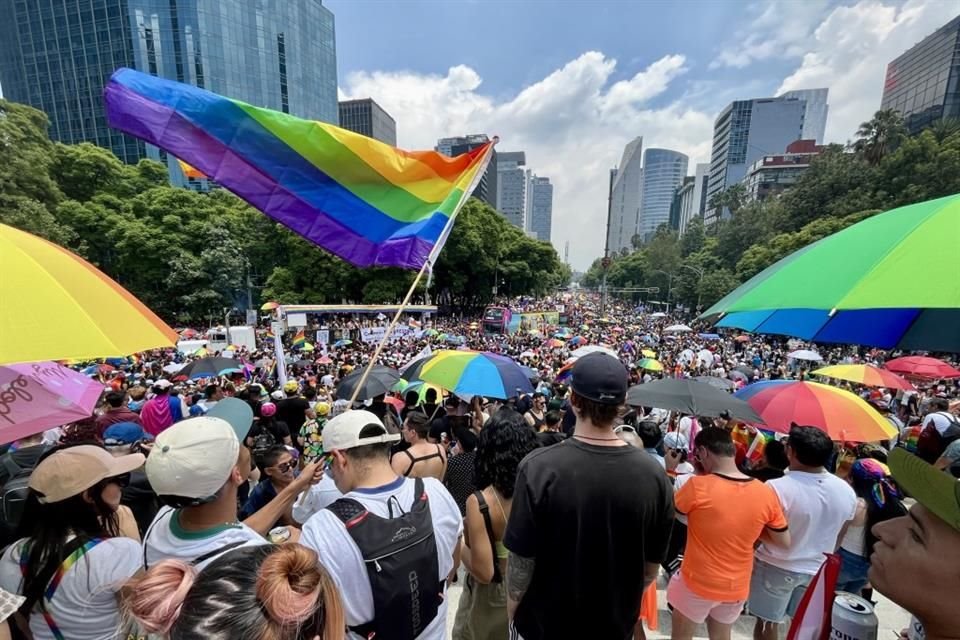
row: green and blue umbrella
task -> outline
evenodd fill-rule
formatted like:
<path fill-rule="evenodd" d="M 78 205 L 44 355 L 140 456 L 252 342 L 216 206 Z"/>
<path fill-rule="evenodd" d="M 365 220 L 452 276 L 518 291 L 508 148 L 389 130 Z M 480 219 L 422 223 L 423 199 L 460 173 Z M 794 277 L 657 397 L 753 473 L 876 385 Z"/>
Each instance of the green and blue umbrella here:
<path fill-rule="evenodd" d="M 716 327 L 734 327 L 757 333 L 794 336 L 808 341 L 870 345 L 886 349 L 960 351 L 960 278 L 949 276 L 957 273 L 956 246 L 960 224 L 960 194 L 894 209 L 871 217 L 798 250 L 750 279 L 707 310 L 700 319 L 716 322 Z"/>

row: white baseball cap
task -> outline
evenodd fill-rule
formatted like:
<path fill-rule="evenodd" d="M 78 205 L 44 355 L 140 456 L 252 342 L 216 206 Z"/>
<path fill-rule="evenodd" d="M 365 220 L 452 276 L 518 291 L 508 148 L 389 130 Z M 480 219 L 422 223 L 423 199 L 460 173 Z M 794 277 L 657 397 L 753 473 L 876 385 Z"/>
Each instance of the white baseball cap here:
<path fill-rule="evenodd" d="M 166 429 L 157 436 L 145 466 L 147 477 L 155 493 L 167 502 L 181 504 L 192 501 L 196 504 L 211 501 L 226 483 L 237 463 L 240 444 L 231 424 L 225 420 L 217 417 L 202 416 L 181 421 Z"/>
<path fill-rule="evenodd" d="M 328 451 L 348 449 L 372 444 L 396 442 L 402 438 L 400 434 L 389 434 L 378 416 L 368 411 L 362 410 L 350 410 L 336 416 L 326 423 L 323 430 L 323 439 L 324 449 Z M 370 425 L 379 427 L 383 432 L 379 435 L 360 438 L 361 430 Z"/>
<path fill-rule="evenodd" d="M 169 388 L 173 386 L 172 382 L 166 379 L 161 379 L 154 382 L 154 386 L 164 389 Z"/>

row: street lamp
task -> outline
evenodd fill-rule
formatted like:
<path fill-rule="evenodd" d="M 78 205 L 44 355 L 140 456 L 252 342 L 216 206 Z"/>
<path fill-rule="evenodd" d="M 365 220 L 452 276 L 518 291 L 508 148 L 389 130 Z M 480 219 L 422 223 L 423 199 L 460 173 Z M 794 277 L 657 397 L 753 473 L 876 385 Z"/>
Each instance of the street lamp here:
<path fill-rule="evenodd" d="M 658 269 L 651 271 L 651 273 L 660 273 L 668 277 L 668 284 L 666 300 L 667 306 L 666 312 L 669 313 L 670 298 L 672 293 L 672 281 L 674 277 L 674 274 L 667 273 L 666 271 Z"/>
<path fill-rule="evenodd" d="M 702 295 L 700 285 L 702 281 L 705 271 L 701 268 L 694 267 L 690 265 L 683 264 L 680 268 L 685 268 L 690 270 L 698 275 L 697 288 L 698 297 L 697 300 L 697 312 L 699 313 L 701 305 L 701 297 Z"/>

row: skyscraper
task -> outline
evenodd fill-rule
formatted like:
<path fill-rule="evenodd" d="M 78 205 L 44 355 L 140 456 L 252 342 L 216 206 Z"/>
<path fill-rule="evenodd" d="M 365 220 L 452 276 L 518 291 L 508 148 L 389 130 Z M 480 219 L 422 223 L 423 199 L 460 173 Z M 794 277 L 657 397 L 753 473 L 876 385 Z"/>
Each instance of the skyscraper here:
<path fill-rule="evenodd" d="M 643 175 L 637 232 L 646 243 L 660 225 L 669 223 L 671 204 L 677 189 L 683 182 L 687 172 L 689 157 L 674 150 L 651 148 L 643 153 Z"/>
<path fill-rule="evenodd" d="M 817 144 L 823 144 L 825 133 L 825 127 L 829 106 L 827 101 L 829 88 L 818 88 L 814 89 L 788 91 L 778 96 L 785 98 L 797 98 L 805 101 L 804 119 L 802 139 L 815 140 Z"/>
<path fill-rule="evenodd" d="M 318 0 L 105 0 L 46 1 L 0 0 L 0 83 L 7 99 L 37 107 L 49 115 L 51 138 L 67 143 L 87 141 L 112 150 L 122 160 L 131 164 L 145 156 L 164 160 L 167 154 L 107 127 L 101 93 L 113 70 L 124 66 L 201 87 L 242 101 L 299 116 L 334 123 L 338 120 L 334 15 Z M 172 157 L 167 161 L 173 183 L 182 183 L 184 177 Z"/>
<path fill-rule="evenodd" d="M 614 171 L 609 198 L 609 219 L 607 245 L 611 254 L 632 248 L 631 239 L 637 232 L 638 218 L 639 214 L 642 173 L 642 136 L 638 136 L 626 145 L 619 165 Z"/>
<path fill-rule="evenodd" d="M 805 123 L 806 100 L 790 97 L 778 97 L 736 101 L 727 106 L 720 114 L 715 121 L 710 170 L 706 195 L 707 205 L 704 222 L 710 226 L 730 213 L 726 208 L 711 207 L 710 202 L 716 195 L 743 179 L 747 168 L 762 156 L 777 153 L 802 135 Z"/>
<path fill-rule="evenodd" d="M 706 188 L 710 165 L 706 163 L 697 163 L 694 176 L 690 177 L 691 183 L 687 185 L 687 177 L 678 192 L 681 196 L 678 230 L 681 237 L 685 232 L 691 221 L 696 217 L 703 218 L 706 202 Z"/>
<path fill-rule="evenodd" d="M 548 177 L 540 177 L 528 171 L 528 182 L 527 187 L 529 195 L 528 200 L 529 205 L 528 214 L 528 226 L 527 231 L 538 240 L 550 242 L 551 238 L 552 226 L 552 213 L 553 187 Z"/>
<path fill-rule="evenodd" d="M 527 179 L 525 169 L 525 154 L 522 150 L 518 152 L 505 152 L 498 154 L 497 167 L 497 208 L 511 224 L 523 230 L 526 226 L 526 191 Z"/>
<path fill-rule="evenodd" d="M 888 64 L 880 109 L 894 109 L 904 117 L 905 125 L 911 134 L 917 133 L 937 120 L 960 117 L 960 16 L 958 16 Z"/>
<path fill-rule="evenodd" d="M 498 155 L 495 149 L 491 152 L 490 160 L 484 174 L 473 191 L 472 196 L 484 201 L 496 209 L 497 204 L 498 182 Z M 489 137 L 485 134 L 469 134 L 471 135 L 443 138 L 439 139 L 435 150 L 448 156 L 453 157 L 467 152 L 490 141 Z"/>
<path fill-rule="evenodd" d="M 395 147 L 397 143 L 396 134 L 396 123 L 392 116 L 371 98 L 350 100 L 338 102 L 339 116 L 339 126 L 375 139 Z"/>

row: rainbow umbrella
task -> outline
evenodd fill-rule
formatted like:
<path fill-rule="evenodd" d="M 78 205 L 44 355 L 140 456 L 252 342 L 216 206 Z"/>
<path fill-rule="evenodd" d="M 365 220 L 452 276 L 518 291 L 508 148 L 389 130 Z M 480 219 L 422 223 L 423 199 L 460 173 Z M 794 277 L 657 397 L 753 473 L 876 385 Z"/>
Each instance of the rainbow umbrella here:
<path fill-rule="evenodd" d="M 935 358 L 922 356 L 906 356 L 889 360 L 885 365 L 886 369 L 894 372 L 918 377 L 935 379 L 940 378 L 953 378 L 960 377 L 960 371 L 943 361 Z"/>
<path fill-rule="evenodd" d="M 657 353 L 649 349 L 642 349 L 640 354 L 646 358 L 656 358 Z"/>
<path fill-rule="evenodd" d="M 429 337 L 433 337 L 439 335 L 439 333 L 436 329 L 430 328 L 431 329 L 426 329 L 423 333 L 423 335 Z"/>
<path fill-rule="evenodd" d="M 863 400 L 854 394 L 838 388 L 813 382 L 782 380 L 756 382 L 741 389 L 733 395 L 746 401 L 762 418 L 769 429 L 782 433 L 788 433 L 792 424 L 816 426 L 826 431 L 834 441 L 847 442 L 874 442 L 889 439 L 897 434 L 897 430 L 881 415 Z"/>
<path fill-rule="evenodd" d="M 302 351 L 307 352 L 312 352 L 316 349 L 315 348 L 313 344 L 308 342 L 305 342 L 303 346 L 301 348 Z"/>
<path fill-rule="evenodd" d="M 551 338 L 544 342 L 544 347 L 550 349 L 561 348 L 565 346 L 565 341 L 555 338 Z"/>
<path fill-rule="evenodd" d="M 664 365 L 657 360 L 652 358 L 643 358 L 637 362 L 637 367 L 643 369 L 650 371 L 659 372 L 664 370 Z"/>
<path fill-rule="evenodd" d="M 339 348 L 345 346 L 353 345 L 353 341 L 348 339 L 340 339 L 333 343 L 333 348 Z"/>
<path fill-rule="evenodd" d="M 443 350 L 430 357 L 421 367 L 420 378 L 426 382 L 435 384 L 456 394 L 480 395 L 486 397 L 506 399 L 521 393 L 532 393 L 534 389 L 524 370 L 510 358 L 502 355 L 487 352 Z"/>
<path fill-rule="evenodd" d="M 0 364 L 70 359 L 87 360 L 110 356 L 122 356 L 159 347 L 173 346 L 178 338 L 176 332 L 133 296 L 89 263 L 60 246 L 15 228 L 0 224 L 0 298 L 4 303 L 0 316 Z"/>
<path fill-rule="evenodd" d="M 401 378 L 392 388 L 393 391 L 405 394 L 410 391 L 416 391 L 418 395 L 418 402 L 424 402 L 426 393 L 428 389 L 433 389 L 436 393 L 438 399 L 443 397 L 442 389 L 438 386 L 434 384 L 427 383 L 422 380 L 407 381 Z"/>
<path fill-rule="evenodd" d="M 717 327 L 736 327 L 751 332 L 791 336 L 820 343 L 860 344 L 892 349 L 960 352 L 960 278 L 917 278 L 917 274 L 957 274 L 954 256 L 960 223 L 960 194 L 897 208 L 873 216 L 796 251 L 750 279 L 707 310 L 700 318 L 716 322 Z"/>
<path fill-rule="evenodd" d="M 574 347 L 578 347 L 587 344 L 588 340 L 584 337 L 580 336 L 575 336 L 570 338 L 569 342 L 570 346 Z"/>
<path fill-rule="evenodd" d="M 834 365 L 821 368 L 812 372 L 813 374 L 857 383 L 867 386 L 907 390 L 916 390 L 912 384 L 897 374 L 871 365 L 859 364 L 846 364 L 844 365 Z"/>
<path fill-rule="evenodd" d="M 555 379 L 555 383 L 561 383 L 565 384 L 568 383 L 572 376 L 572 371 L 575 360 L 574 362 L 570 362 L 564 365 L 558 372 Z"/>
<path fill-rule="evenodd" d="M 333 361 L 328 355 L 324 355 L 322 356 L 316 360 L 316 364 L 326 365 L 331 363 L 332 365 Z"/>
<path fill-rule="evenodd" d="M 0 444 L 8 443 L 27 436 L 39 433 L 46 429 L 91 417 L 97 402 L 104 390 L 103 385 L 88 378 L 78 372 L 53 362 L 38 362 L 0 367 L 0 398 L 4 399 L 0 407 Z"/>
<path fill-rule="evenodd" d="M 270 311 L 276 309 L 281 305 L 278 303 L 273 301 L 269 301 L 260 306 L 260 310 L 265 311 Z"/>

